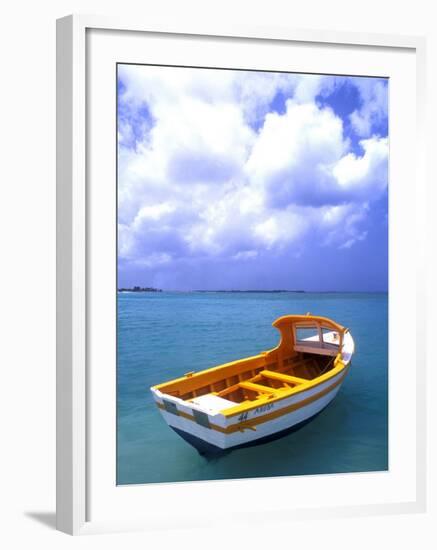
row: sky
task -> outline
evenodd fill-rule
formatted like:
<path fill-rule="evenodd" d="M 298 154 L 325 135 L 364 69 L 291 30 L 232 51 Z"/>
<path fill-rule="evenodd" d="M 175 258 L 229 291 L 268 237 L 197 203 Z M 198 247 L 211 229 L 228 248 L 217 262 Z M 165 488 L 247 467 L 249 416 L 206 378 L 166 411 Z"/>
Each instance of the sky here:
<path fill-rule="evenodd" d="M 374 78 L 138 65 L 118 65 L 118 287 L 145 286 L 171 290 L 224 290 L 387 291 L 388 278 L 388 79 Z"/>

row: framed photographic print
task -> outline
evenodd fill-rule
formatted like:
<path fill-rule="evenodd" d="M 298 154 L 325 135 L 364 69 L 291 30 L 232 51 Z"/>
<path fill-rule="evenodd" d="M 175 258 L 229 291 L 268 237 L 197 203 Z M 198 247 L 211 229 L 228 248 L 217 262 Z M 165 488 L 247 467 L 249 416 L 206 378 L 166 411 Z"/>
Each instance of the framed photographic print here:
<path fill-rule="evenodd" d="M 203 525 L 211 519 L 301 517 L 422 510 L 425 502 L 424 293 L 423 207 L 425 198 L 422 152 L 423 41 L 419 38 L 261 29 L 180 29 L 73 15 L 58 21 L 58 327 L 57 446 L 58 528 L 69 533 L 166 525 Z"/>

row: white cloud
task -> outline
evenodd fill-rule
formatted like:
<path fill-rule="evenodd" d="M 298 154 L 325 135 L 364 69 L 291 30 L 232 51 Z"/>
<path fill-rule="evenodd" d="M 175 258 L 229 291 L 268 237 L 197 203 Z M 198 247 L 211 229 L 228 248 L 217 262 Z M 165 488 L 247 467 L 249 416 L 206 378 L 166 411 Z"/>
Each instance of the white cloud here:
<path fill-rule="evenodd" d="M 367 202 L 361 203 L 354 203 L 352 202 L 334 206 L 323 208 L 321 212 L 320 223 L 321 230 L 324 237 L 321 243 L 326 246 L 337 246 L 344 249 L 351 248 L 357 241 L 361 241 L 365 239 L 368 231 L 361 229 L 361 223 L 366 220 L 370 206 Z"/>
<path fill-rule="evenodd" d="M 367 137 L 371 135 L 372 131 L 372 126 L 381 122 L 387 118 L 388 100 L 388 85 L 383 81 L 370 78 L 363 78 L 355 80 L 355 85 L 358 89 L 361 98 L 362 104 L 361 108 L 355 110 L 350 116 L 351 123 L 357 134 L 363 137 Z"/>
<path fill-rule="evenodd" d="M 263 187 L 266 193 L 268 202 L 277 207 L 290 204 L 307 204 L 325 202 L 327 193 L 331 193 L 336 184 L 330 172 L 331 166 L 340 159 L 346 150 L 347 145 L 343 138 L 342 122 L 329 108 L 321 109 L 313 103 L 301 104 L 288 100 L 285 115 L 273 113 L 267 115 L 265 122 L 246 165 L 246 171 L 250 180 L 256 185 Z"/>
<path fill-rule="evenodd" d="M 315 103 L 315 97 L 335 85 L 335 80 L 324 77 L 153 67 L 121 66 L 119 70 L 125 87 L 122 96 L 123 104 L 134 112 L 146 104 L 150 119 L 144 123 L 134 147 L 129 146 L 134 138 L 132 128 L 124 121 L 120 129 L 119 178 L 119 258 L 142 265 L 169 264 L 176 259 L 212 257 L 245 261 L 257 259 L 266 251 L 274 252 L 299 242 L 306 234 L 319 232 L 325 245 L 347 248 L 367 236 L 361 226 L 368 212 L 367 201 L 378 198 L 387 185 L 388 139 L 373 137 L 362 141 L 363 154 L 358 156 L 350 151 L 350 144 L 343 134 L 342 120 L 329 108 L 322 108 Z M 383 102 L 378 92 L 360 91 L 373 104 L 356 115 L 371 120 Z M 285 113 L 268 112 L 269 105 L 278 94 L 294 96 L 285 103 Z"/>
<path fill-rule="evenodd" d="M 377 197 L 382 190 L 386 188 L 388 175 L 388 142 L 387 138 L 380 138 L 374 137 L 369 139 L 363 140 L 360 143 L 364 150 L 364 154 L 359 157 L 353 153 L 349 153 L 341 158 L 336 164 L 333 170 L 334 176 L 340 187 L 346 192 L 348 191 L 354 194 L 368 195 L 372 193 Z"/>

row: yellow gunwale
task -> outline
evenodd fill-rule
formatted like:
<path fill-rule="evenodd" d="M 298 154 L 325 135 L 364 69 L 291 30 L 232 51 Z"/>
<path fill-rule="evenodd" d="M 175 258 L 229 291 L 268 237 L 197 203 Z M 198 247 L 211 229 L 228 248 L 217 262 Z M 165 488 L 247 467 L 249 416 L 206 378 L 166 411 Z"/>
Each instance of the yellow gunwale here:
<path fill-rule="evenodd" d="M 263 359 L 270 351 L 274 351 L 275 347 L 273 350 L 268 350 L 256 355 L 247 357 L 243 359 L 240 359 L 226 363 L 213 367 L 199 371 L 200 372 L 188 373 L 190 374 L 189 378 L 192 380 L 198 377 L 203 377 L 208 374 L 223 370 L 226 368 L 235 366 L 239 365 L 243 361 L 247 361 L 247 362 L 252 360 Z M 152 386 L 152 389 L 159 390 L 164 387 L 171 384 L 176 384 L 184 381 L 188 378 L 185 374 L 184 376 L 174 379 Z"/>
<path fill-rule="evenodd" d="M 318 393 L 300 401 L 283 408 L 254 418 L 248 419 L 242 422 L 233 424 L 227 427 L 223 427 L 213 423 L 210 423 L 209 428 L 224 434 L 230 434 L 247 429 L 254 429 L 258 425 L 269 421 L 299 409 L 319 399 L 330 392 L 343 382 L 349 368 L 344 367 L 344 373 L 337 381 Z M 178 415 L 190 421 L 197 422 L 194 416 L 179 410 Z M 164 406 L 160 403 L 157 403 L 158 408 L 165 410 Z M 257 401 L 257 406 L 260 406 L 258 399 Z M 267 402 L 272 402 L 272 400 L 264 400 Z M 310 389 L 308 386 L 306 390 Z"/>

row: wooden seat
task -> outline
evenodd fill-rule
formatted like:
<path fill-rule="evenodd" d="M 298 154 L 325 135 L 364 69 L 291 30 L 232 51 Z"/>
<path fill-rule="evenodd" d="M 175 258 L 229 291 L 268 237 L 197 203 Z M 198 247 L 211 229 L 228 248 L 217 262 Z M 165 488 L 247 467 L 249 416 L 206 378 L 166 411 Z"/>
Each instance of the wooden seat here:
<path fill-rule="evenodd" d="M 259 373 L 266 378 L 269 378 L 275 380 L 281 381 L 286 383 L 299 384 L 309 382 L 306 379 L 280 373 L 268 370 L 264 370 Z"/>
<path fill-rule="evenodd" d="M 239 386 L 244 389 L 250 390 L 259 393 L 263 393 L 270 394 L 276 391 L 272 388 L 255 383 L 246 381 L 239 383 Z"/>
<path fill-rule="evenodd" d="M 232 385 L 216 393 L 220 397 L 222 397 L 237 390 L 239 387 L 239 383 Z"/>

